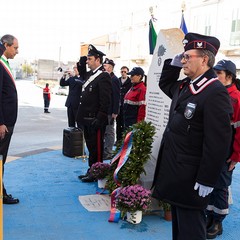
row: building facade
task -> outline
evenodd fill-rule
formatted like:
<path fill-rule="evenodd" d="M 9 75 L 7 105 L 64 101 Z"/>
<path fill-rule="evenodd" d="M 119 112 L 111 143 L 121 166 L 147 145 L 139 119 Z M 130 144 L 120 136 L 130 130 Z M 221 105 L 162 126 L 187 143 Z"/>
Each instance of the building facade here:
<path fill-rule="evenodd" d="M 182 12 L 184 12 L 184 18 L 189 32 L 196 32 L 202 34 L 215 36 L 220 39 L 221 44 L 219 52 L 217 56 L 217 61 L 224 58 L 234 61 L 237 67 L 238 75 L 240 77 L 240 5 L 238 0 L 188 0 L 184 1 L 180 0 L 161 0 L 151 6 L 153 16 L 157 19 L 154 23 L 154 27 L 157 33 L 162 29 L 175 28 L 179 28 L 181 22 Z M 149 26 L 149 20 L 151 19 L 151 15 L 149 9 L 142 9 L 122 16 L 120 29 L 116 29 L 116 32 L 94 39 L 93 42 L 97 45 L 104 46 L 107 57 L 111 58 L 116 62 L 115 71 L 117 73 L 121 66 L 125 65 L 131 68 L 135 66 L 141 66 L 147 74 L 151 61 L 151 56 L 149 53 L 149 42 L 148 38 Z"/>

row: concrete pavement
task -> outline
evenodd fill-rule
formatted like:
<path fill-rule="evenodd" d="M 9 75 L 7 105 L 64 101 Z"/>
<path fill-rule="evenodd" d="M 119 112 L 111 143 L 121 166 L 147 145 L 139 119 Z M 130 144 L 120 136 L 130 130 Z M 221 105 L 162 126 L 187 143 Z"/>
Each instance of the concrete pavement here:
<path fill-rule="evenodd" d="M 90 240 L 99 239 L 110 240 L 114 239 L 119 240 L 125 239 L 144 240 L 171 240 L 171 222 L 164 221 L 161 210 L 148 215 L 144 215 L 141 224 L 134 225 L 122 220 L 117 223 L 108 223 L 109 211 L 101 212 L 90 212 L 84 208 L 78 199 L 79 196 L 92 195 L 98 190 L 97 183 L 83 183 L 78 180 L 77 176 L 85 172 L 87 168 L 87 163 L 79 159 L 70 158 L 63 155 L 61 149 L 55 150 L 49 148 L 49 151 L 25 156 L 17 160 L 7 163 L 5 169 L 5 184 L 9 192 L 20 199 L 20 203 L 16 205 L 4 205 L 4 240 Z M 224 228 L 223 235 L 217 238 L 220 240 L 234 240 L 238 239 L 238 231 L 240 216 L 240 190 L 239 186 L 240 180 L 240 171 L 238 166 L 234 173 L 232 186 L 233 196 L 233 205 L 231 205 L 230 214 L 224 222 Z"/>
<path fill-rule="evenodd" d="M 148 215 L 144 215 L 141 223 L 137 225 L 130 224 L 125 221 L 121 220 L 117 223 L 108 223 L 109 211 L 97 212 L 91 212 L 85 209 L 79 201 L 78 197 L 95 194 L 98 189 L 96 183 L 83 183 L 78 180 L 77 176 L 85 172 L 88 167 L 86 162 L 81 159 L 76 159 L 67 157 L 62 154 L 62 143 L 63 129 L 67 126 L 66 109 L 64 105 L 66 97 L 60 96 L 53 96 L 53 100 L 50 104 L 52 113 L 48 115 L 43 114 L 42 99 L 42 91 L 34 86 L 30 81 L 16 81 L 19 94 L 19 116 L 9 151 L 9 156 L 8 161 L 5 166 L 5 173 L 4 177 L 5 185 L 9 193 L 20 199 L 20 203 L 16 205 L 4 205 L 4 240 L 91 240 L 96 239 L 113 240 L 131 239 L 138 240 L 171 240 L 171 222 L 168 222 L 163 219 L 163 213 L 159 211 Z M 232 193 L 233 191 L 233 205 L 231 205 L 230 214 L 224 222 L 224 234 L 216 239 L 221 240 L 234 240 L 238 239 L 238 229 L 240 217 L 240 187 L 240 172 L 238 164 L 233 176 Z"/>
<path fill-rule="evenodd" d="M 83 183 L 78 180 L 77 176 L 84 173 L 87 169 L 87 163 L 79 159 L 70 158 L 63 156 L 61 150 L 54 150 L 24 157 L 6 164 L 5 179 L 5 184 L 8 191 L 12 194 L 20 199 L 20 203 L 16 205 L 4 205 L 4 240 L 66 240 L 117 239 L 171 239 L 171 223 L 164 220 L 160 213 L 144 216 L 143 221 L 138 225 L 133 225 L 121 220 L 119 223 L 108 223 L 109 211 L 103 212 L 89 212 L 79 202 L 78 197 L 87 195 L 96 194 L 97 188 L 97 183 Z"/>
<path fill-rule="evenodd" d="M 65 106 L 66 96 L 51 95 L 50 109 L 51 113 L 49 114 L 43 114 L 43 96 L 42 89 L 38 87 L 30 80 L 17 80 L 16 83 L 18 94 L 19 103 L 18 114 L 18 118 L 15 127 L 10 146 L 9 152 L 9 156 L 22 156 L 22 154 L 36 150 L 47 148 L 54 146 L 60 146 L 62 142 L 63 129 L 67 127 L 67 109 Z"/>

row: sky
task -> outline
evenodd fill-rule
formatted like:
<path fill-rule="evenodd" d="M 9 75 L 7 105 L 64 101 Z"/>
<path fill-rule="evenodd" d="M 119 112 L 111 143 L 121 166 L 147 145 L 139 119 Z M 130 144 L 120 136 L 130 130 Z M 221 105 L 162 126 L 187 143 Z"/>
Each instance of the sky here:
<path fill-rule="evenodd" d="M 89 43 L 90 40 L 108 33 L 116 32 L 120 25 L 122 16 L 137 10 L 145 8 L 149 13 L 149 6 L 163 0 L 156 1 L 152 0 L 139 1 L 139 0 L 79 0 L 63 0 L 59 1 L 53 0 L 12 0 L 1 4 L 0 25 L 0 36 L 7 34 L 12 34 L 19 40 L 19 53 L 17 57 L 30 60 L 39 59 L 49 59 L 65 61 L 69 60 L 72 61 L 79 59 L 80 53 L 80 43 Z"/>

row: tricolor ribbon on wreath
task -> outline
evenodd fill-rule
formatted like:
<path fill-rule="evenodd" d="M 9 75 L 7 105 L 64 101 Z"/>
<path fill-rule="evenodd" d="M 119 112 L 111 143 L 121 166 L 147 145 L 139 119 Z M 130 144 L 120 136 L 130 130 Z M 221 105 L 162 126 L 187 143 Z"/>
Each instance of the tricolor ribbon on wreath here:
<path fill-rule="evenodd" d="M 110 216 L 108 221 L 111 222 L 119 222 L 121 214 L 121 213 L 116 207 L 116 197 L 118 193 L 121 188 L 121 184 L 118 178 L 118 173 L 127 161 L 132 148 L 133 138 L 133 131 L 129 132 L 128 132 L 124 140 L 124 142 L 118 153 L 115 155 L 111 162 L 111 164 L 112 164 L 119 159 L 119 161 L 117 167 L 114 172 L 113 176 L 114 180 L 118 186 L 118 188 L 113 191 L 111 195 L 111 205 Z"/>

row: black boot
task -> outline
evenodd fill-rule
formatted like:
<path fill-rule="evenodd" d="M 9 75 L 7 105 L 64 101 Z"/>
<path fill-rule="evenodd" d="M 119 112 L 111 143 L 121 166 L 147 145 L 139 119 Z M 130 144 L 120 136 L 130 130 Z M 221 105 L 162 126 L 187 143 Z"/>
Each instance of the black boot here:
<path fill-rule="evenodd" d="M 211 227 L 207 230 L 207 239 L 214 239 L 219 235 L 221 235 L 223 231 L 222 227 L 222 223 L 220 222 L 215 221 Z"/>

